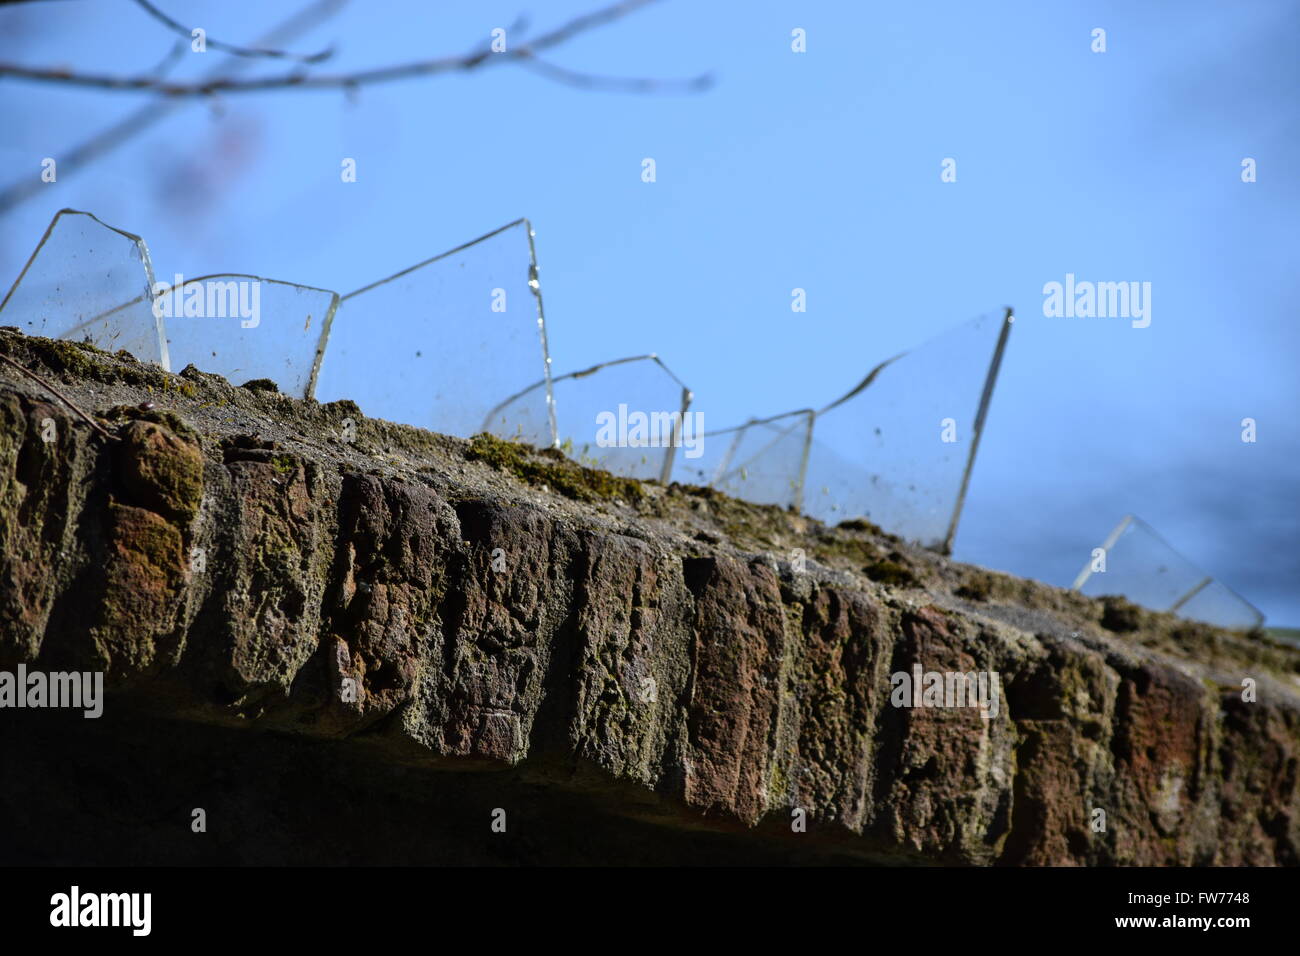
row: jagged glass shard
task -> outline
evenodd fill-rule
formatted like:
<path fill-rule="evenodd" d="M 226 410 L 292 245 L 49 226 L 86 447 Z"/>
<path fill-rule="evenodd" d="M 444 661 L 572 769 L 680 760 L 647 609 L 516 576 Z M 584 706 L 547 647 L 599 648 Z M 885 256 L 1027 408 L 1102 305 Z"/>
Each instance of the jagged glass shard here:
<path fill-rule="evenodd" d="M 948 553 L 951 547 L 978 441 L 1012 321 L 1009 309 L 977 317 L 915 349 L 880 364 L 853 390 L 817 413 L 806 473 L 802 507 L 807 513 L 830 523 L 863 516 L 887 531 Z"/>
<path fill-rule="evenodd" d="M 329 333 L 329 344 L 320 368 L 315 397 L 321 401 L 354 399 L 366 414 L 464 437 L 486 430 L 501 437 L 549 447 L 555 440 L 548 353 L 531 229 L 526 219 L 518 221 L 343 297 Z M 515 417 L 504 421 L 498 405 L 509 404 Z M 518 392 L 522 384 L 541 380 L 542 387 Z"/>
<path fill-rule="evenodd" d="M 1188 594 L 1175 613 L 1182 617 L 1232 629 L 1252 630 L 1262 625 L 1265 618 L 1263 613 L 1218 580 L 1208 580 L 1193 594 Z"/>
<path fill-rule="evenodd" d="M 1154 610 L 1172 612 L 1182 617 L 1229 629 L 1252 629 L 1260 626 L 1265 618 L 1262 612 L 1224 585 L 1208 575 L 1174 549 L 1145 522 L 1133 515 L 1127 515 L 1113 530 L 1101 546 L 1104 553 L 1104 571 L 1092 570 L 1101 557 L 1091 556 L 1072 586 L 1088 596 L 1117 595 Z"/>
<path fill-rule="evenodd" d="M 56 216 L 0 306 L 0 324 L 15 326 L 27 334 L 88 342 L 107 351 L 125 350 L 141 361 L 169 367 L 162 322 L 152 311 L 153 272 L 147 247 L 142 238 L 107 225 L 88 213 L 64 208 Z"/>
<path fill-rule="evenodd" d="M 222 275 L 183 280 L 160 290 L 154 308 L 163 315 L 172 369 L 180 369 L 191 363 L 202 371 L 219 374 L 238 385 L 253 379 L 271 379 L 283 394 L 309 398 L 339 299 L 335 292 L 246 275 Z"/>
<path fill-rule="evenodd" d="M 705 434 L 701 414 L 690 410 L 691 392 L 653 355 L 623 359 L 564 376 L 553 386 L 531 226 L 523 219 L 340 298 L 334 292 L 242 275 L 209 276 L 170 291 L 154 285 L 147 247 L 138 237 L 106 226 L 89 214 L 64 209 L 55 219 L 0 308 L 5 320 L 34 334 L 82 338 L 107 349 L 125 348 L 168 369 L 190 363 L 238 382 L 270 378 L 287 394 L 323 400 L 352 399 L 371 415 L 466 437 L 481 431 L 541 446 L 561 446 L 577 460 L 624 476 L 707 484 L 739 497 L 796 509 L 831 522 L 864 516 L 888 530 L 949 553 L 1010 326 L 1010 309 L 980 317 L 915 350 L 880 364 L 852 391 L 819 411 L 803 410 Z M 1218 588 L 1210 581 L 1182 601 L 1193 611 L 1217 600 Z"/>
<path fill-rule="evenodd" d="M 560 448 L 578 463 L 625 477 L 666 481 L 676 455 L 691 455 L 702 446 L 703 430 L 700 413 L 688 412 L 693 393 L 653 354 L 616 360 L 553 378 L 552 383 Z M 538 382 L 495 411 L 506 422 L 523 418 L 516 405 L 536 406 L 533 396 L 545 383 Z"/>
<path fill-rule="evenodd" d="M 804 512 L 833 525 L 852 518 L 865 517 L 881 525 L 885 530 L 897 533 L 887 522 L 898 522 L 897 509 L 905 507 L 906 491 L 901 492 L 881 473 L 888 470 L 888 463 L 882 464 L 881 471 L 871 472 L 840 455 L 832 448 L 816 439 L 819 421 L 814 421 L 814 439 L 810 446 L 803 490 Z"/>
<path fill-rule="evenodd" d="M 813 410 L 807 409 L 765 419 L 751 421 L 742 426 L 706 433 L 702 456 L 693 460 L 680 454 L 674 464 L 674 480 L 684 483 L 709 486 L 736 497 L 762 504 L 771 504 L 798 510 L 801 506 L 804 472 L 810 447 L 814 418 Z"/>

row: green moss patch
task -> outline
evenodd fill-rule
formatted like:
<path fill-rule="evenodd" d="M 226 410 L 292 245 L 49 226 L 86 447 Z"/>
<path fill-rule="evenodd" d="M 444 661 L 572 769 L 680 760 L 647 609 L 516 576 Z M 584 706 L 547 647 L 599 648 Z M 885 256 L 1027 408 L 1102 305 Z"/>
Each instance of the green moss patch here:
<path fill-rule="evenodd" d="M 263 391 L 275 393 L 279 392 L 278 385 L 272 380 L 268 378 L 258 378 L 243 383 L 240 387 L 248 390 L 257 391 Z"/>
<path fill-rule="evenodd" d="M 920 583 L 909 567 L 897 561 L 882 559 L 868 564 L 863 567 L 863 573 L 873 581 L 887 586 L 900 587 L 917 587 Z"/>
<path fill-rule="evenodd" d="M 534 450 L 531 446 L 506 441 L 486 433 L 480 433 L 470 440 L 467 456 L 470 460 L 481 461 L 530 485 L 544 485 L 570 498 L 581 501 L 618 500 L 634 503 L 644 500 L 645 492 L 639 481 L 615 476 L 607 472 L 584 467 L 569 460 L 557 449 Z"/>
<path fill-rule="evenodd" d="M 1101 599 L 1103 606 L 1100 624 L 1109 631 L 1123 633 L 1137 631 L 1143 626 L 1143 609 L 1119 596 L 1106 596 Z"/>
<path fill-rule="evenodd" d="M 203 459 L 197 443 L 154 421 L 137 420 L 129 423 L 119 433 L 121 441 L 117 449 L 117 472 L 122 489 L 130 501 L 175 521 L 187 523 L 197 514 L 203 491 Z"/>

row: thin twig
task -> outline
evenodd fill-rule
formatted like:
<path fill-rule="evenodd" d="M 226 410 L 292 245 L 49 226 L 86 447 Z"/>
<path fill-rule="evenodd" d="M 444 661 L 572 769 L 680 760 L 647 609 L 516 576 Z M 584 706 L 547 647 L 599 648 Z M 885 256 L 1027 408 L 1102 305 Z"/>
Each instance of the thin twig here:
<path fill-rule="evenodd" d="M 105 438 L 109 440 L 118 440 L 116 436 L 112 435 L 78 406 L 47 381 L 7 356 L 0 355 L 0 361 L 12 367 L 22 374 L 38 383 L 52 393 Z"/>
<path fill-rule="evenodd" d="M 540 59 L 525 50 L 517 53 L 516 57 L 522 65 L 551 80 L 583 89 L 633 93 L 691 93 L 704 91 L 711 87 L 714 81 L 712 74 L 706 73 L 695 77 L 679 79 L 632 78 L 600 76 L 574 71 Z"/>
<path fill-rule="evenodd" d="M 536 61 L 536 53 L 563 43 L 575 36 L 627 15 L 639 8 L 660 0 L 623 0 L 617 3 L 576 18 L 529 42 L 501 53 L 481 48 L 467 55 L 442 57 L 344 74 L 312 75 L 300 69 L 290 73 L 245 80 L 223 77 L 192 83 L 165 82 L 151 76 L 123 76 L 77 73 L 67 69 L 35 68 L 0 62 L 0 76 L 115 91 L 145 91 L 173 98 L 209 96 L 216 93 L 248 93 L 282 89 L 341 89 L 350 91 L 362 86 L 461 71 L 472 71 L 490 63 L 510 61 Z M 647 80 L 586 77 L 587 85 L 617 87 L 625 91 L 650 92 L 669 86 L 681 86 L 697 90 L 709 85 L 707 74 L 682 80 Z M 583 74 L 547 65 L 541 74 L 570 83 L 583 82 Z"/>
<path fill-rule="evenodd" d="M 101 130 L 63 154 L 59 164 L 59 174 L 65 177 L 76 172 L 132 140 L 186 104 L 183 100 L 154 100 L 124 118 Z M 347 0 L 316 0 L 258 40 L 263 44 L 270 45 L 288 41 L 298 34 L 311 29 L 335 14 L 346 4 Z M 39 194 L 47 187 L 38 176 L 25 176 L 0 190 L 0 215 Z M 233 69 L 241 69 L 251 62 L 246 60 L 233 64 Z M 217 76 L 215 69 L 208 76 Z"/>
<path fill-rule="evenodd" d="M 244 47 L 207 37 L 204 42 L 213 49 L 243 57 L 251 57 L 286 59 L 309 64 L 322 62 L 333 55 L 334 49 L 330 48 L 312 55 L 295 54 L 275 49 Z M 147 0 L 134 0 L 134 2 L 151 16 L 169 29 L 189 39 L 192 35 L 192 30 L 172 18 Z"/>
<path fill-rule="evenodd" d="M 176 41 L 169 52 L 149 74 L 155 77 L 161 79 L 176 66 L 184 55 L 186 45 L 181 41 Z"/>

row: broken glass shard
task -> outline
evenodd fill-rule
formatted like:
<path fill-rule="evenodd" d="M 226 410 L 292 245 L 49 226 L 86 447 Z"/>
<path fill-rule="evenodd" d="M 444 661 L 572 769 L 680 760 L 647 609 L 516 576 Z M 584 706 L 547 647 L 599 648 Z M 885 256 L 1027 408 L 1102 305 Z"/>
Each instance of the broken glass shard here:
<path fill-rule="evenodd" d="M 688 411 L 693 394 L 654 354 L 611 361 L 552 379 L 560 448 L 577 463 L 625 477 L 666 481 L 671 472 L 675 455 L 694 456 L 703 445 L 702 415 Z M 521 417 L 509 404 L 500 410 L 510 421 Z"/>
<path fill-rule="evenodd" d="M 483 431 L 545 447 L 554 444 L 555 436 L 548 356 L 532 232 L 527 220 L 518 221 L 342 297 L 330 331 L 328 346 L 320 370 L 314 397 L 323 402 L 353 399 L 366 414 L 463 437 Z M 498 406 L 510 405 L 513 417 L 505 421 Z M 528 388 L 528 383 L 541 381 L 541 388 Z"/>
<path fill-rule="evenodd" d="M 829 522 L 864 516 L 887 530 L 949 553 L 1010 326 L 1010 310 L 983 316 L 916 349 L 877 365 L 854 389 L 818 412 L 806 409 L 706 433 L 689 389 L 653 354 L 617 360 L 552 380 L 531 226 L 523 219 L 342 297 L 328 291 L 237 274 L 154 285 L 147 247 L 138 237 L 106 226 L 90 215 L 66 209 L 56 217 L 0 308 L 4 320 L 36 335 L 83 338 L 105 349 L 124 349 L 168 369 L 191 364 L 237 382 L 269 378 L 287 394 L 329 401 L 352 398 L 370 415 L 464 437 L 483 431 L 540 446 L 561 446 L 576 460 L 623 476 L 706 484 L 741 498 L 800 510 Z M 1182 599 L 1193 612 L 1223 597 L 1212 581 Z"/>
<path fill-rule="evenodd" d="M 761 504 L 770 504 L 797 510 L 801 508 L 804 474 L 812 436 L 814 413 L 809 408 L 761 420 L 753 420 L 741 426 L 706 433 L 701 456 L 692 460 L 680 454 L 674 465 L 674 480 L 684 483 L 713 487 L 730 495 Z"/>
<path fill-rule="evenodd" d="M 107 351 L 126 350 L 138 360 L 168 367 L 162 321 L 152 311 L 153 272 L 147 247 L 142 238 L 107 225 L 88 213 L 64 208 L 56 216 L 0 306 L 0 324 L 15 326 L 27 334 L 87 342 Z"/>
<path fill-rule="evenodd" d="M 809 514 L 831 523 L 862 516 L 889 532 L 949 554 L 970 473 L 1012 320 L 1009 309 L 977 317 L 915 349 L 877 365 L 854 389 L 816 414 L 807 466 L 802 508 Z"/>
<path fill-rule="evenodd" d="M 1089 560 L 1074 582 L 1073 589 L 1090 596 L 1116 595 L 1153 610 L 1170 612 L 1184 618 L 1230 629 L 1248 630 L 1261 626 L 1265 617 L 1260 611 L 1225 585 L 1209 576 L 1160 537 L 1150 525 L 1132 514 L 1123 518 Z"/>
<path fill-rule="evenodd" d="M 221 275 L 181 281 L 161 288 L 154 307 L 163 317 L 172 368 L 179 370 L 190 364 L 203 371 L 219 374 L 238 385 L 254 379 L 270 379 L 282 393 L 300 398 L 309 397 L 339 299 L 334 292 L 245 275 Z"/>

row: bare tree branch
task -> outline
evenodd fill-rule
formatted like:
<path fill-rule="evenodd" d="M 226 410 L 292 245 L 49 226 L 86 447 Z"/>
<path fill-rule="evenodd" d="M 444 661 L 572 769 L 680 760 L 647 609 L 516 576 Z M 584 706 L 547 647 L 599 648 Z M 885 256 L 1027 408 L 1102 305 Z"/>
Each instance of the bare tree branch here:
<path fill-rule="evenodd" d="M 184 43 L 180 41 L 176 41 L 169 52 L 151 72 L 151 75 L 161 78 L 171 71 L 179 62 L 184 55 L 186 47 Z"/>
<path fill-rule="evenodd" d="M 287 59 L 305 63 L 317 63 L 329 58 L 334 52 L 332 48 L 310 55 L 300 55 L 274 49 L 243 47 L 207 37 L 205 43 L 213 49 L 243 57 L 253 57 Z M 147 0 L 134 0 L 134 2 L 151 16 L 169 29 L 189 39 L 192 35 L 192 29 L 178 22 Z"/>
<path fill-rule="evenodd" d="M 377 82 L 456 69 L 472 69 L 492 57 L 509 58 L 547 78 L 582 88 L 639 92 L 697 91 L 706 88 L 713 79 L 707 74 L 687 80 L 657 80 L 598 77 L 569 70 L 539 59 L 536 52 L 558 45 L 583 32 L 618 19 L 657 0 L 626 0 L 583 15 L 507 53 L 493 54 L 487 44 L 463 58 L 431 61 L 441 66 L 430 70 L 428 62 L 306 82 L 303 72 L 256 82 L 250 89 L 272 89 L 278 87 L 336 87 L 352 94 L 361 83 Z M 150 74 L 130 82 L 125 88 L 172 94 L 155 100 L 100 131 L 62 155 L 59 173 L 64 176 L 77 172 L 146 131 L 190 99 L 227 89 L 242 90 L 231 85 L 237 82 L 217 68 L 193 86 L 163 85 L 164 74 L 174 63 L 171 56 Z M 257 41 L 259 46 L 279 46 L 336 12 L 347 0 L 318 0 Z M 29 175 L 0 190 L 0 215 L 39 194 L 45 185 L 36 177 Z M 70 83 L 66 71 L 43 71 L 50 74 L 36 78 Z M 0 76 L 40 72 L 0 65 Z M 510 27 L 511 36 L 523 33 L 527 24 L 521 19 Z M 234 71 L 253 61 L 246 58 L 230 68 Z M 15 0 L 0 0 L 1 5 Z"/>
<path fill-rule="evenodd" d="M 78 73 L 64 69 L 41 69 L 0 62 L 0 76 L 107 90 L 146 91 L 174 98 L 208 96 L 217 93 L 246 93 L 282 89 L 353 89 L 367 85 L 460 71 L 472 71 L 494 61 L 530 61 L 540 74 L 572 84 L 615 88 L 635 92 L 653 92 L 676 86 L 696 90 L 706 87 L 711 79 L 706 75 L 680 80 L 647 80 L 592 77 L 543 63 L 539 69 L 535 53 L 561 44 L 577 35 L 623 17 L 637 9 L 660 0 L 625 0 L 576 18 L 531 41 L 497 54 L 485 47 L 467 55 L 442 57 L 345 74 L 313 75 L 303 71 L 245 80 L 223 77 L 204 80 L 197 83 L 170 83 L 150 75 L 130 77 Z"/>
<path fill-rule="evenodd" d="M 60 175 L 65 176 L 75 173 L 144 132 L 185 104 L 185 100 L 165 100 L 151 102 L 122 119 L 99 131 L 70 150 L 61 154 Z M 258 43 L 268 45 L 286 43 L 299 34 L 311 29 L 335 14 L 346 5 L 347 0 L 315 0 L 263 36 Z M 46 186 L 36 176 L 27 176 L 0 190 L 0 215 L 41 192 Z M 160 76 L 173 64 L 165 61 L 153 72 Z M 245 60 L 233 65 L 238 70 L 253 61 Z M 210 76 L 220 75 L 216 70 Z M 13 0 L 0 0 L 1 4 Z"/>
<path fill-rule="evenodd" d="M 666 80 L 647 78 L 604 77 L 570 70 L 533 56 L 525 51 L 516 55 L 522 65 L 542 76 L 557 82 L 589 90 L 606 90 L 619 92 L 640 93 L 701 92 L 711 87 L 714 81 L 713 75 L 706 73 L 691 78 Z"/>

